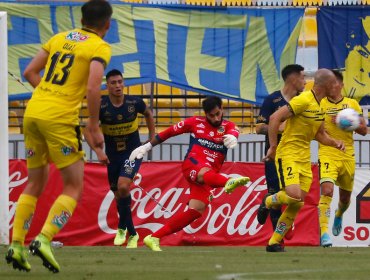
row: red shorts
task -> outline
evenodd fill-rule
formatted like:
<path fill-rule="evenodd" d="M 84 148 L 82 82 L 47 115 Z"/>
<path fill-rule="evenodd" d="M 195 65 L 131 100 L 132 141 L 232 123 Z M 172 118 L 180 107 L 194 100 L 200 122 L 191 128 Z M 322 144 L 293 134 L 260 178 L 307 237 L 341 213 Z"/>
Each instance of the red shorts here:
<path fill-rule="evenodd" d="M 208 185 L 204 184 L 200 184 L 196 182 L 196 179 L 200 170 L 205 167 L 212 168 L 208 162 L 201 162 L 191 157 L 186 159 L 183 164 L 182 167 L 183 174 L 185 178 L 189 183 L 190 191 L 190 199 L 195 199 L 201 201 L 207 205 L 210 203 L 212 194 L 211 192 L 213 188 Z"/>

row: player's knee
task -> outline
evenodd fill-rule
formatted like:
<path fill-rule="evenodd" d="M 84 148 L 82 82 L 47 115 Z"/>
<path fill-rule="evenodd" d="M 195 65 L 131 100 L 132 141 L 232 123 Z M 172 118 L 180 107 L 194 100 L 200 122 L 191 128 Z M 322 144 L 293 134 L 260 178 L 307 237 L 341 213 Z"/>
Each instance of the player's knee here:
<path fill-rule="evenodd" d="M 127 197 L 130 193 L 130 185 L 126 184 L 121 184 L 117 186 L 117 193 L 120 198 Z"/>

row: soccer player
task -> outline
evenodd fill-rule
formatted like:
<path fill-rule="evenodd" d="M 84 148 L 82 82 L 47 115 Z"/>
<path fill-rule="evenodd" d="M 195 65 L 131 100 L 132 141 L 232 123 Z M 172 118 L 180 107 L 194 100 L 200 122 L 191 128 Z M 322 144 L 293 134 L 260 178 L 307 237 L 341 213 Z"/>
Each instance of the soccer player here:
<path fill-rule="evenodd" d="M 268 131 L 270 146 L 264 159 L 262 160 L 275 160 L 279 178 L 281 190 L 275 194 L 271 195 L 265 196 L 258 210 L 258 220 L 266 220 L 270 208 L 284 205 L 288 205 L 278 220 L 276 228 L 267 245 L 266 251 L 271 252 L 283 252 L 284 248 L 281 243 L 286 233 L 290 228 L 293 223 L 296 216 L 303 204 L 304 199 L 310 188 L 312 177 L 310 151 L 310 143 L 314 138 L 323 144 L 331 146 L 343 151 L 345 146 L 342 141 L 333 139 L 326 133 L 323 124 L 323 115 L 320 108 L 320 103 L 321 99 L 331 92 L 336 82 L 334 74 L 329 69 L 320 69 L 315 73 L 314 80 L 314 85 L 312 90 L 306 91 L 291 99 L 289 103 L 282 107 L 271 116 Z M 278 132 L 280 124 L 287 119 L 287 122 L 279 145 L 277 144 Z"/>
<path fill-rule="evenodd" d="M 63 227 L 71 217 L 82 193 L 83 185 L 84 163 L 78 114 L 82 99 L 87 95 L 91 118 L 87 128 L 92 136 L 94 146 L 102 145 L 104 140 L 99 128 L 100 87 L 105 68 L 111 57 L 111 47 L 102 39 L 110 27 L 110 22 L 112 11 L 111 5 L 106 1 L 93 0 L 85 3 L 81 9 L 83 27 L 57 34 L 44 44 L 41 49 L 24 71 L 24 76 L 35 89 L 26 109 L 23 122 L 24 128 L 25 145 L 27 154 L 28 182 L 18 201 L 13 226 L 12 242 L 8 249 L 6 256 L 6 261 L 12 264 L 15 269 L 30 271 L 31 266 L 27 259 L 27 254 L 24 245 L 25 237 L 30 227 L 38 199 L 45 187 L 48 178 L 49 162 L 53 162 L 60 171 L 63 181 L 63 191 L 54 202 L 39 235 L 31 242 L 29 248 L 32 254 L 39 256 L 43 260 L 43 265 L 53 272 L 59 272 L 60 267 L 55 258 L 51 249 L 50 243 L 53 238 Z"/>
<path fill-rule="evenodd" d="M 259 117 L 258 115 L 256 130 L 257 134 L 266 134 L 265 155 L 270 147 L 268 139 L 268 128 L 270 116 L 281 107 L 286 105 L 292 98 L 304 90 L 305 82 L 304 67 L 296 64 L 292 64 L 284 67 L 281 72 L 284 83 L 284 85 L 282 89 L 275 92 L 266 97 L 261 107 Z M 265 171 L 265 176 L 268 192 L 268 194 L 275 194 L 280 190 L 278 177 L 274 161 L 264 161 Z M 268 209 L 273 228 L 275 230 L 277 222 L 281 215 L 281 207 Z M 279 127 L 278 142 L 279 143 L 286 122 L 282 122 Z M 265 221 L 258 220 L 259 224 L 264 224 Z M 262 218 L 259 215 L 258 218 Z"/>
<path fill-rule="evenodd" d="M 335 121 L 337 113 L 346 108 L 351 108 L 357 111 L 361 116 L 360 126 L 354 131 L 363 136 L 367 134 L 366 120 L 362 117 L 362 111 L 360 106 L 356 100 L 342 96 L 343 82 L 343 76 L 339 71 L 333 70 L 337 80 L 335 88 L 328 96 L 321 101 L 321 106 L 325 115 L 325 122 L 324 120 L 325 129 L 332 137 L 343 140 L 346 148 L 345 153 L 338 152 L 335 148 L 320 144 L 319 147 L 319 165 L 321 193 L 319 204 L 319 217 L 321 236 L 321 246 L 326 247 L 332 246 L 332 242 L 328 232 L 328 224 L 330 217 L 330 205 L 332 200 L 335 183 L 339 188 L 339 200 L 332 229 L 333 236 L 337 236 L 341 233 L 342 227 L 343 214 L 349 206 L 354 183 L 355 165 L 353 132 L 349 131 L 345 131 L 337 127 Z"/>
<path fill-rule="evenodd" d="M 139 237 L 136 231 L 132 220 L 130 186 L 136 173 L 137 173 L 140 167 L 142 159 L 136 159 L 130 163 L 128 158 L 133 150 L 141 145 L 139 131 L 138 132 L 139 123 L 137 113 L 144 114 L 149 133 L 149 139 L 153 138 L 155 134 L 155 129 L 152 111 L 149 109 L 141 98 L 131 96 L 123 94 L 124 82 L 122 74 L 119 70 L 114 69 L 108 72 L 106 76 L 107 86 L 109 95 L 102 97 L 99 116 L 104 137 L 105 143 L 105 153 L 101 147 L 94 148 L 100 162 L 107 164 L 108 178 L 111 189 L 115 195 L 119 217 L 119 221 L 117 233 L 113 245 L 120 246 L 125 243 L 127 232 L 130 234 L 126 248 L 137 248 L 137 244 Z M 85 137 L 88 143 L 91 142 L 89 133 L 86 130 Z"/>
<path fill-rule="evenodd" d="M 226 193 L 231 193 L 236 188 L 244 185 L 249 181 L 249 177 L 228 178 L 220 174 L 219 171 L 225 159 L 228 149 L 234 148 L 237 144 L 237 139 L 240 133 L 234 123 L 223 119 L 223 110 L 221 98 L 214 96 L 210 96 L 203 100 L 202 104 L 205 115 L 204 117 L 197 116 L 188 118 L 172 126 L 156 135 L 154 139 L 134 150 L 130 156 L 130 160 L 141 159 L 154 146 L 161 143 L 171 137 L 185 133 L 190 133 L 190 143 L 189 148 L 182 166 L 183 175 L 190 185 L 190 199 L 188 204 L 189 208 L 186 212 L 178 212 L 161 228 L 152 234 L 144 238 L 144 244 L 154 251 L 161 251 L 160 244 L 160 238 L 180 230 L 201 216 L 210 202 L 212 188 L 216 188 L 223 187 Z"/>

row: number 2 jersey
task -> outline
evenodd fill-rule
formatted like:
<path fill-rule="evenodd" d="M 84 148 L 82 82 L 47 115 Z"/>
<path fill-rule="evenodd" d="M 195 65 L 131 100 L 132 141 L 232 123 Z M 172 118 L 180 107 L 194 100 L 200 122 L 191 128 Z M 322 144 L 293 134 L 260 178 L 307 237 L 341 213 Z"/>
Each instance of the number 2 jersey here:
<path fill-rule="evenodd" d="M 123 157 L 129 157 L 129 156 L 133 150 L 141 145 L 138 129 L 138 125 L 139 123 L 137 114 L 139 113 L 143 114 L 146 109 L 146 105 L 141 98 L 125 95 L 123 103 L 121 106 L 117 107 L 113 105 L 108 96 L 102 96 L 99 117 L 101 124 L 102 131 L 104 135 L 105 145 L 105 150 L 108 157 L 111 161 L 119 160 Z"/>
<path fill-rule="evenodd" d="M 69 124 L 78 125 L 79 121 L 78 116 L 82 100 L 86 94 L 87 82 L 89 76 L 90 64 L 93 60 L 99 61 L 106 67 L 110 61 L 111 55 L 111 48 L 105 41 L 92 31 L 84 29 L 75 29 L 71 31 L 62 32 L 55 35 L 46 43 L 42 47 L 49 55 L 48 59 L 41 82 L 35 89 L 31 99 L 27 105 L 25 117 L 32 117 L 40 119 Z"/>
<path fill-rule="evenodd" d="M 227 149 L 223 143 L 223 135 L 230 134 L 238 138 L 239 132 L 234 123 L 226 120 L 223 120 L 220 126 L 216 127 L 212 126 L 207 120 L 206 117 L 195 116 L 186 119 L 176 124 L 161 132 L 156 136 L 159 141 L 162 142 L 171 137 L 185 133 L 190 133 L 190 141 L 188 150 L 185 158 L 192 158 L 204 163 L 207 163 L 211 167 L 217 170 L 220 169 L 226 157 Z"/>

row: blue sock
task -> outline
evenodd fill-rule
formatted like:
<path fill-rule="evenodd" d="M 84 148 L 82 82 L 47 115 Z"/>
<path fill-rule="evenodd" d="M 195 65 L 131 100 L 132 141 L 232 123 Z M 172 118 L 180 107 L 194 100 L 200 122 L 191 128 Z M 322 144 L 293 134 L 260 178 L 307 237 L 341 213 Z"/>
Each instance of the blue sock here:
<path fill-rule="evenodd" d="M 271 222 L 272 222 L 273 230 L 277 229 L 276 228 L 277 223 L 280 217 L 282 212 L 281 213 L 281 209 L 270 209 L 269 211 Z"/>
<path fill-rule="evenodd" d="M 129 197 L 120 198 L 118 201 L 118 210 L 120 218 L 119 219 L 119 223 L 118 227 L 122 229 L 127 229 L 130 235 L 136 235 L 136 231 L 133 223 L 131 209 L 131 195 L 127 196 Z"/>

